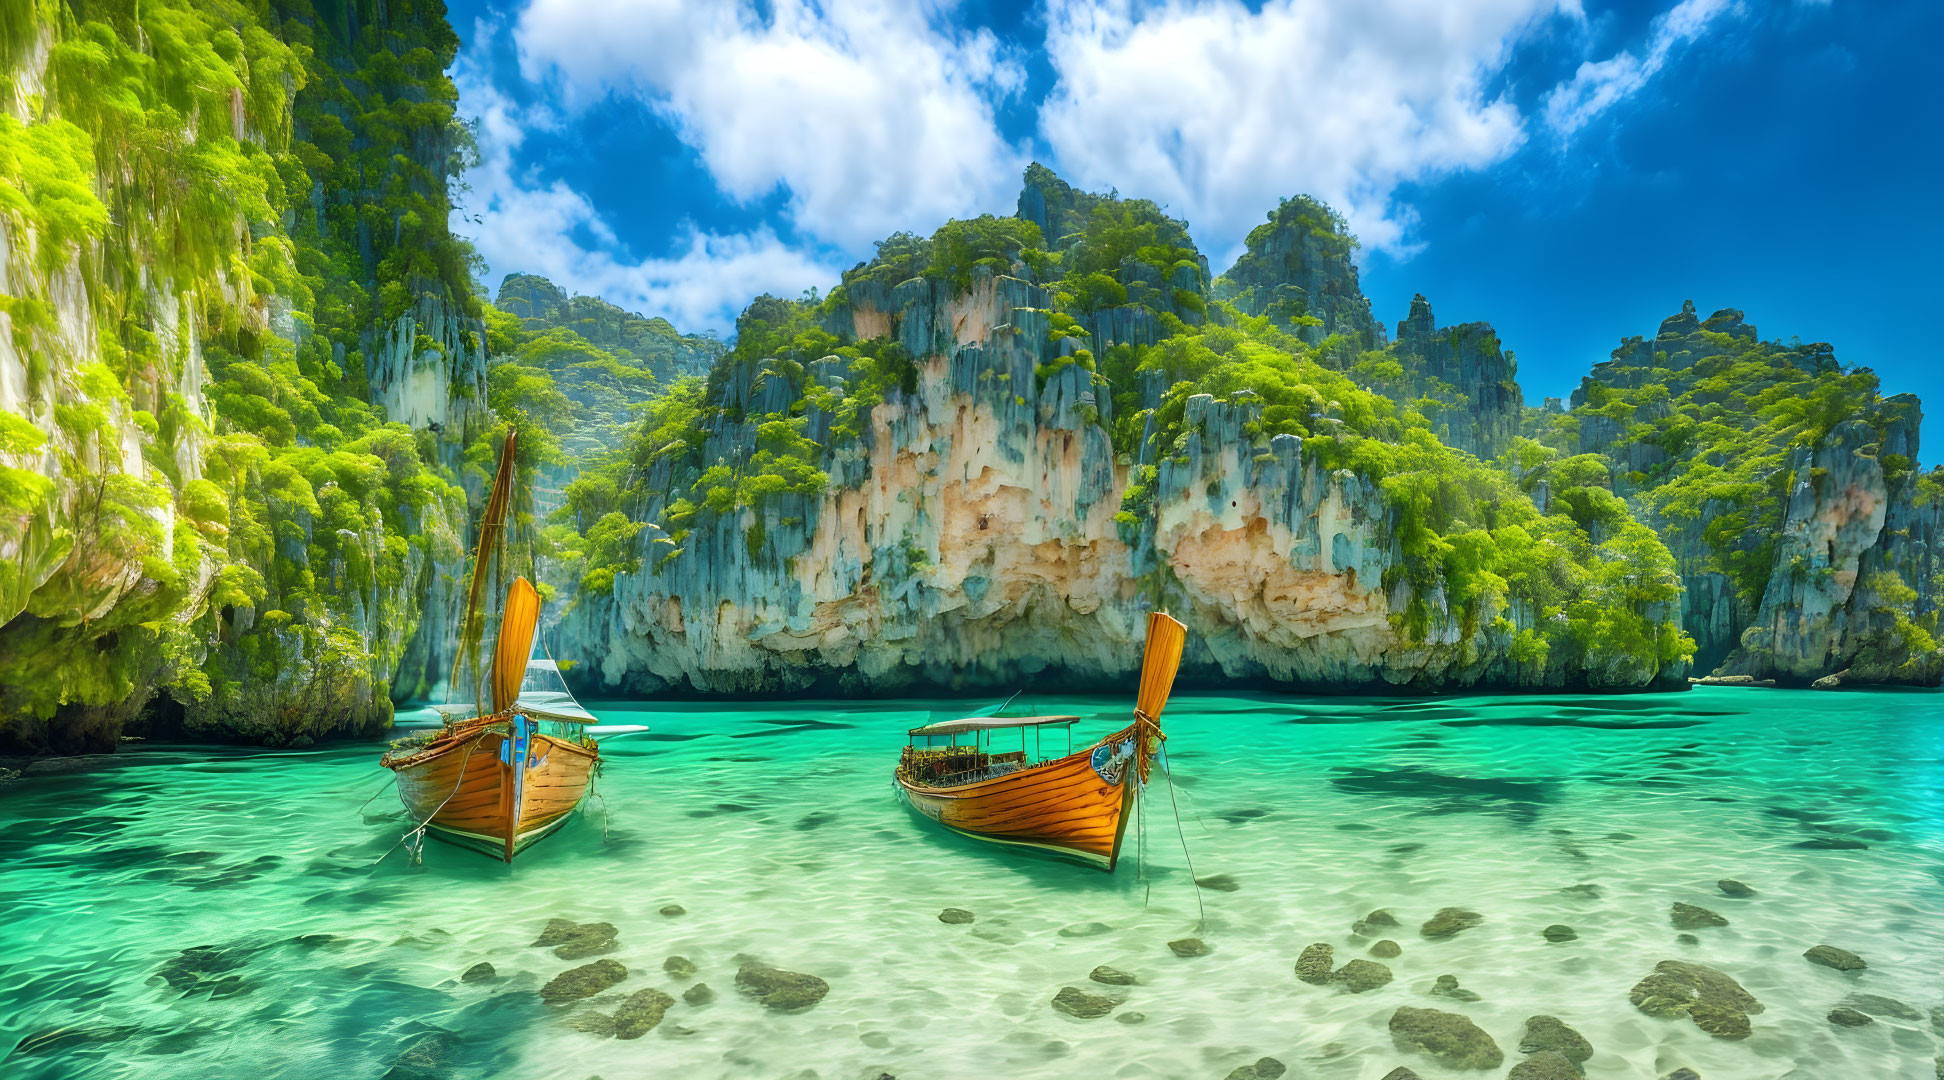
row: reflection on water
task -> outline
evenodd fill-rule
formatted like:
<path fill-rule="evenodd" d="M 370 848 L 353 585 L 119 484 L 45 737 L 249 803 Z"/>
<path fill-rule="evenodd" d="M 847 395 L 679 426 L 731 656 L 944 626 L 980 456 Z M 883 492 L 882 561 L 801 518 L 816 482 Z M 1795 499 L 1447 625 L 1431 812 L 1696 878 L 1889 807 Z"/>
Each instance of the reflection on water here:
<path fill-rule="evenodd" d="M 8 1078 L 209 1077 L 792 1077 L 1219 1077 L 1267 1055 L 1319 1080 L 1374 1080 L 1405 1064 L 1426 1079 L 1504 1075 L 1530 1014 L 1555 1014 L 1593 1043 L 1587 1076 L 1656 1078 L 1685 1065 L 1711 1080 L 1933 1078 L 1944 1005 L 1944 729 L 1935 694 L 1820 694 L 1709 688 L 1668 696 L 1387 699 L 1179 696 L 1166 714 L 1176 813 L 1160 773 L 1115 876 L 942 833 L 898 804 L 889 774 L 905 729 L 950 714 L 936 702 L 606 705 L 603 721 L 653 724 L 654 733 L 615 739 L 588 811 L 512 867 L 434 843 L 416 867 L 395 846 L 406 822 L 369 745 L 277 754 L 171 749 L 124 755 L 107 769 L 33 776 L 0 789 L 0 1046 Z M 1748 1040 L 1727 1041 L 1632 1008 L 1627 991 L 1663 959 L 1727 971 L 1764 1005 Z M 1400 1005 L 1462 1011 L 1506 1051 L 1500 1071 L 1460 1073 L 1393 1046 L 1386 1022 Z M 1367 956 L 1372 940 L 1349 929 L 1379 907 L 1395 915 L 1393 981 L 1357 995 L 1296 980 L 1294 962 L 1310 943 L 1333 944 L 1339 962 Z M 737 969 L 751 960 L 819 977 L 830 990 L 813 1008 L 778 1012 L 736 991 Z M 1027 696 L 1010 710 L 1082 715 L 1082 741 L 1124 723 L 1125 701 Z M 539 987 L 597 958 L 626 968 L 619 984 L 586 1002 L 547 1003 Z M 569 960 L 533 943 L 554 917 L 615 927 L 602 952 Z M 617 1010 L 650 989 L 673 1002 L 641 1038 L 609 1037 Z M 1068 985 L 1109 1000 L 1111 1016 L 1079 1020 L 1049 1004 Z M 1446 907 L 1480 913 L 1484 922 L 1448 937 L 1424 938 L 1418 926 Z M 1801 957 L 1819 943 L 1859 953 L 1869 967 L 1842 973 Z M 1705 906 L 1727 925 L 1676 929 L 1672 904 Z M 1192 854 L 1208 919 L 1201 929 L 1182 842 Z M 1838 1005 L 1875 1018 L 1853 1029 L 1826 1019 Z M 1180 957 L 1167 944 L 1196 935 L 1208 954 Z M 1132 984 L 1090 981 L 1102 964 L 1133 976 Z M 971 923 L 939 921 L 948 906 L 973 913 Z"/>

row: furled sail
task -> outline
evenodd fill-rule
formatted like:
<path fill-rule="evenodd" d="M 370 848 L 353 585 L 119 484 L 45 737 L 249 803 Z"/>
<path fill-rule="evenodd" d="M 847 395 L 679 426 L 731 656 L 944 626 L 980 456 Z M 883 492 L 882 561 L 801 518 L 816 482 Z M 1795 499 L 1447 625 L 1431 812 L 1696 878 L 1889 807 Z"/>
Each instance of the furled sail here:
<path fill-rule="evenodd" d="M 477 702 L 489 697 L 481 668 L 481 654 L 488 616 L 485 604 L 489 600 L 487 582 L 498 574 L 500 552 L 511 507 L 517 431 L 509 430 L 502 449 L 494 481 L 480 524 L 465 615 L 460 627 L 460 636 L 449 685 L 449 694 L 458 693 L 461 687 Z"/>
<path fill-rule="evenodd" d="M 531 653 L 541 605 L 539 593 L 525 577 L 517 577 L 510 587 L 501 618 L 499 632 L 495 645 L 492 675 L 492 697 L 494 712 L 499 713 L 514 707 L 519 697 Z"/>

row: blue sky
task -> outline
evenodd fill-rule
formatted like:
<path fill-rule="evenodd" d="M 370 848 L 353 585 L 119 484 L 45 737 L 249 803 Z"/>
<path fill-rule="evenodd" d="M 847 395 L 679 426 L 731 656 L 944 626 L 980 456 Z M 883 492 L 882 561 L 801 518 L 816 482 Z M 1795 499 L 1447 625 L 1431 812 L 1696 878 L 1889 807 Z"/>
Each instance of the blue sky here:
<path fill-rule="evenodd" d="M 687 3 L 676 0 L 456 0 L 449 13 L 465 44 L 455 70 L 464 115 L 480 117 L 482 159 L 454 226 L 480 244 L 494 287 L 505 272 L 526 270 L 693 330 L 729 331 L 735 314 L 756 293 L 825 288 L 891 231 L 928 232 L 949 217 L 1012 212 L 1023 164 L 1040 159 L 1080 186 L 1153 198 L 1184 219 L 1219 272 L 1280 195 L 1313 193 L 1344 211 L 1361 239 L 1364 289 L 1387 324 L 1403 317 L 1413 292 L 1426 294 L 1442 322 L 1489 321 L 1518 356 L 1528 401 L 1565 393 L 1625 335 L 1650 333 L 1687 298 L 1704 312 L 1739 306 L 1766 337 L 1832 342 L 1841 361 L 1875 368 L 1887 392 L 1916 391 L 1941 411 L 1938 251 L 1944 251 L 1944 98 L 1935 87 L 1933 43 L 1944 39 L 1944 3 L 1841 0 L 1324 0 L 1135 2 L 1131 0 Z M 1926 420 L 1924 461 L 1938 461 L 1944 422 Z"/>

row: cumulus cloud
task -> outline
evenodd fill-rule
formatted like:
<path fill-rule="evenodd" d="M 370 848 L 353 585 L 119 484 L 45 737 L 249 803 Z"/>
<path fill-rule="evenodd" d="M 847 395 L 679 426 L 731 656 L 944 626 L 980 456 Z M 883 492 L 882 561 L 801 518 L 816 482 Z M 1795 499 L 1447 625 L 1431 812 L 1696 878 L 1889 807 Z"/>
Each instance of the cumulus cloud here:
<path fill-rule="evenodd" d="M 726 195 L 747 202 L 784 188 L 793 225 L 799 232 L 854 249 L 899 229 L 927 229 L 949 217 L 1009 209 L 1026 152 L 1004 141 L 994 119 L 994 104 L 1022 87 L 1025 74 L 989 30 L 953 26 L 951 5 L 893 0 L 772 0 L 759 12 L 755 3 L 685 3 L 680 0 L 531 0 L 514 27 L 524 75 L 554 84 L 570 103 L 615 94 L 635 96 L 673 123 Z"/>
<path fill-rule="evenodd" d="M 1605 60 L 1584 62 L 1569 80 L 1558 85 L 1545 97 L 1544 114 L 1548 127 L 1565 139 L 1572 136 L 1614 105 L 1638 92 L 1664 67 L 1678 48 L 1703 36 L 1721 17 L 1741 11 L 1738 0 L 1685 0 L 1653 20 L 1644 56 L 1625 50 Z"/>
<path fill-rule="evenodd" d="M 1515 104 L 1486 90 L 1519 40 L 1555 13 L 1578 17 L 1578 0 L 1363 0 L 1357 3 L 1270 0 L 1254 12 L 1236 0 L 1179 0 L 1152 4 L 1126 0 L 1048 0 L 1046 48 L 1060 80 L 1040 114 L 1040 131 L 1069 180 L 1155 199 L 1190 221 L 1205 242 L 1242 237 L 1282 195 L 1312 193 L 1344 212 L 1366 245 L 1402 254 L 1412 213 L 1392 200 L 1400 184 L 1497 163 L 1525 140 L 1524 120 Z"/>
<path fill-rule="evenodd" d="M 453 212 L 453 229 L 472 238 L 495 277 L 513 271 L 541 274 L 571 292 L 599 296 L 628 309 L 666 317 L 684 332 L 732 329 L 735 316 L 751 298 L 765 291 L 788 296 L 836 280 L 837 270 L 804 251 L 787 246 L 767 226 L 746 234 L 718 235 L 688 225 L 663 257 L 633 260 L 597 207 L 582 193 L 562 180 L 545 181 L 517 164 L 519 148 L 529 132 L 557 127 L 562 118 L 546 106 L 521 108 L 494 87 L 484 73 L 463 65 L 455 73 L 462 113 L 478 117 L 480 161 L 466 176 L 470 189 Z"/>

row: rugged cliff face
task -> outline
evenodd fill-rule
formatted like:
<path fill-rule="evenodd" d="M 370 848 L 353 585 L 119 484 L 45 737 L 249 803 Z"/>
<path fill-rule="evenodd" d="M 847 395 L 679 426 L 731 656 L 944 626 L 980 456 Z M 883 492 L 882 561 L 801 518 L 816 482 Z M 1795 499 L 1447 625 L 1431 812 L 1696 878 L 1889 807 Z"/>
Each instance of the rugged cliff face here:
<path fill-rule="evenodd" d="M 0 743 L 32 749 L 107 749 L 129 723 L 275 743 L 385 726 L 392 691 L 417 677 L 405 661 L 425 603 L 457 559 L 466 525 L 464 492 L 450 482 L 466 435 L 484 422 L 485 351 L 459 249 L 445 232 L 447 178 L 463 145 L 443 71 L 457 45 L 438 3 L 344 4 L 321 18 L 307 4 L 233 5 L 154 0 L 133 9 L 51 15 L 39 8 L 6 22 L 7 110 L 0 123 L 0 553 Z"/>
<path fill-rule="evenodd" d="M 1437 441 L 1425 420 L 1324 366 L 1301 313 L 1255 318 L 1228 308 L 1215 321 L 1182 319 L 1202 297 L 1185 231 L 1150 205 L 1085 195 L 1085 222 L 1075 222 L 1074 198 L 1030 171 L 1019 219 L 952 223 L 928 241 L 894 237 L 817 306 L 760 299 L 740 322 L 737 347 L 692 394 L 664 398 L 621 454 L 567 492 L 585 535 L 567 557 L 581 582 L 561 629 L 561 655 L 584 658 L 590 682 L 630 692 L 862 692 L 924 685 L 958 689 L 1113 684 L 1136 665 L 1144 611 L 1165 606 L 1191 626 L 1187 678 L 1299 686 L 1650 686 L 1686 673 L 1671 558 L 1636 523 L 1539 511 L 1519 478 L 1455 454 Z M 1111 339 L 1098 362 L 1099 312 L 1131 309 L 1160 332 L 1154 344 Z M 1163 264 L 1184 275 L 1177 292 L 1155 290 L 1152 274 Z M 1058 253 L 1034 247 L 1047 232 L 1062 237 Z"/>
<path fill-rule="evenodd" d="M 1246 253 L 1218 281 L 1213 295 L 1249 315 L 1275 315 L 1281 322 L 1308 317 L 1300 332 L 1306 341 L 1318 344 L 1331 335 L 1341 335 L 1350 354 L 1384 347 L 1384 334 L 1359 286 L 1358 274 L 1352 259 L 1355 244 L 1342 217 L 1308 196 L 1288 199 L 1248 236 Z"/>
<path fill-rule="evenodd" d="M 1700 669 L 1801 684 L 1834 676 L 1839 681 L 1937 685 L 1944 663 L 1935 643 L 1940 474 L 1915 471 L 1920 405 L 1911 394 L 1883 398 L 1870 371 L 1842 369 L 1829 345 L 1765 343 L 1739 310 L 1723 310 L 1702 321 L 1691 304 L 1664 322 L 1653 339 L 1628 338 L 1574 392 L 1571 413 L 1529 416 L 1528 428 L 1542 440 L 1587 456 L 1611 472 L 1613 485 L 1665 536 L 1683 571 L 1683 626 L 1696 638 Z"/>
<path fill-rule="evenodd" d="M 1516 363 L 1488 323 L 1476 322 L 1443 328 L 1437 327 L 1429 302 L 1420 294 L 1413 297 L 1408 318 L 1399 323 L 1394 353 L 1401 369 L 1387 391 L 1395 398 L 1418 401 L 1440 438 L 1450 446 L 1488 459 L 1501 453 L 1519 433 L 1523 411 L 1523 394 L 1516 380 Z"/>

